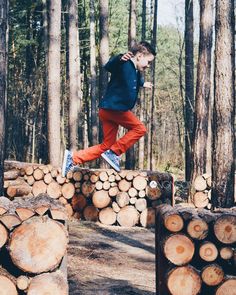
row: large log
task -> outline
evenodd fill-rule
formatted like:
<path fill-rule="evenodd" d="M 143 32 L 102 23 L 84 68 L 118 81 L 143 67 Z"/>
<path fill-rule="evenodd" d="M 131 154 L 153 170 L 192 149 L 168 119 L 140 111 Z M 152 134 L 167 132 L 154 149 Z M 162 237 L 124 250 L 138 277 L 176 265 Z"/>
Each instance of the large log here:
<path fill-rule="evenodd" d="M 133 179 L 133 187 L 139 191 L 141 190 L 145 190 L 147 186 L 147 181 L 145 177 L 139 175 L 137 176 Z"/>
<path fill-rule="evenodd" d="M 108 207 L 103 209 L 99 212 L 99 218 L 100 222 L 107 225 L 111 225 L 115 223 L 116 221 L 116 214 L 113 210 L 112 208 Z"/>
<path fill-rule="evenodd" d="M 146 199 L 142 198 L 141 199 L 137 199 L 137 201 L 135 203 L 135 208 L 140 212 L 144 211 L 147 207 L 147 203 Z"/>
<path fill-rule="evenodd" d="M 118 193 L 116 197 L 116 201 L 120 208 L 124 207 L 129 204 L 130 199 L 128 193 L 126 192 L 122 192 Z"/>
<path fill-rule="evenodd" d="M 225 244 L 229 244 L 234 243 L 236 242 L 236 215 L 221 215 L 216 221 L 214 225 L 214 231 L 215 235 L 219 241 Z"/>
<path fill-rule="evenodd" d="M 192 260 L 195 251 L 195 247 L 193 243 L 186 235 L 182 234 L 174 234 L 167 237 L 167 238 L 164 242 L 163 249 L 165 257 L 171 262 L 176 265 L 181 266 L 188 263 Z"/>
<path fill-rule="evenodd" d="M 75 188 L 73 184 L 71 183 L 65 183 L 64 185 L 63 183 L 62 189 L 61 189 L 63 197 L 65 197 L 67 199 L 71 199 L 75 193 Z"/>
<path fill-rule="evenodd" d="M 18 293 L 15 285 L 12 280 L 11 280 L 7 277 L 3 275 L 0 275 L 0 294 L 3 295 L 18 295 Z"/>
<path fill-rule="evenodd" d="M 25 184 L 14 186 L 9 186 L 7 189 L 7 195 L 11 198 L 18 196 L 24 196 L 24 195 L 26 196 L 30 194 L 32 190 L 32 189 L 27 183 L 23 183 Z"/>
<path fill-rule="evenodd" d="M 85 208 L 83 212 L 83 215 L 86 221 L 94 221 L 94 222 L 98 221 L 98 216 L 99 212 L 97 208 L 93 206 L 89 206 L 85 207 Z"/>
<path fill-rule="evenodd" d="M 37 274 L 40 273 L 54 270 L 58 266 L 66 252 L 68 241 L 67 233 L 63 225 L 55 221 L 50 219 L 46 216 L 41 217 L 34 217 L 24 222 L 11 233 L 9 244 L 9 251 L 12 261 L 17 267 L 25 272 Z"/>
<path fill-rule="evenodd" d="M 209 286 L 216 286 L 220 284 L 223 281 L 224 277 L 224 272 L 222 268 L 219 265 L 215 264 L 209 264 L 211 265 L 207 265 L 202 271 L 201 276 L 204 283 Z"/>
<path fill-rule="evenodd" d="M 168 273 L 167 280 L 167 284 L 168 288 L 172 295 L 195 295 L 199 294 L 201 287 L 201 279 L 196 270 L 193 268 L 189 266 L 182 266 L 184 267 L 179 267 L 175 268 Z"/>
<path fill-rule="evenodd" d="M 86 198 L 85 199 L 84 195 L 80 194 L 75 194 L 72 199 L 71 203 L 72 207 L 75 212 L 79 212 L 81 211 L 86 207 L 87 203 Z"/>
<path fill-rule="evenodd" d="M 140 224 L 144 227 L 153 227 L 155 224 L 155 209 L 151 208 L 149 208 L 145 209 L 145 210 L 141 212 L 140 217 Z"/>
<path fill-rule="evenodd" d="M 232 278 L 228 279 L 224 282 L 223 283 L 217 290 L 215 294 L 218 295 L 235 295 L 236 293 L 236 278 Z"/>
<path fill-rule="evenodd" d="M 95 207 L 101 209 L 106 207 L 110 204 L 111 200 L 111 198 L 109 196 L 108 192 L 104 190 L 99 190 L 101 191 L 97 191 L 93 194 L 92 201 Z"/>
<path fill-rule="evenodd" d="M 47 191 L 47 186 L 43 180 L 38 180 L 40 181 L 35 181 L 34 185 L 33 183 L 32 192 L 35 197 L 36 196 L 40 194 L 45 194 Z"/>
<path fill-rule="evenodd" d="M 11 171 L 4 172 L 4 180 L 13 180 L 17 179 L 19 175 L 20 175 L 19 170 L 9 170 Z"/>
<path fill-rule="evenodd" d="M 196 192 L 193 196 L 193 201 L 194 205 L 198 208 L 202 208 L 206 207 L 209 203 L 209 199 L 207 194 L 203 192 Z"/>
<path fill-rule="evenodd" d="M 194 217 L 196 218 L 191 219 L 193 220 L 190 220 L 187 226 L 187 231 L 190 236 L 195 239 L 202 240 L 207 236 L 209 228 L 207 223 L 203 219 Z"/>
<path fill-rule="evenodd" d="M 131 187 L 131 182 L 128 181 L 124 179 L 122 179 L 118 184 L 119 190 L 123 192 L 128 192 L 128 191 Z"/>
<path fill-rule="evenodd" d="M 30 283 L 28 290 L 27 295 L 41 295 L 45 294 L 50 295 L 68 295 L 68 286 L 65 278 L 60 271 L 56 271 L 58 272 L 51 273 L 47 273 L 39 275 L 33 278 Z"/>
<path fill-rule="evenodd" d="M 47 193 L 51 198 L 56 199 L 60 197 L 62 193 L 61 192 L 61 187 L 57 182 L 53 181 L 47 186 Z"/>
<path fill-rule="evenodd" d="M 8 237 L 8 233 L 5 227 L 0 223 L 0 249 L 4 246 L 7 241 Z"/>
<path fill-rule="evenodd" d="M 139 214 L 137 210 L 132 206 L 129 205 L 122 208 L 121 209 L 118 213 L 117 216 L 117 220 L 120 225 L 126 227 L 130 227 L 134 226 L 138 223 L 139 219 Z"/>
<path fill-rule="evenodd" d="M 198 175 L 195 179 L 193 183 L 193 185 L 195 189 L 195 190 L 200 191 L 204 191 L 207 187 L 207 183 L 203 176 L 202 175 Z"/>

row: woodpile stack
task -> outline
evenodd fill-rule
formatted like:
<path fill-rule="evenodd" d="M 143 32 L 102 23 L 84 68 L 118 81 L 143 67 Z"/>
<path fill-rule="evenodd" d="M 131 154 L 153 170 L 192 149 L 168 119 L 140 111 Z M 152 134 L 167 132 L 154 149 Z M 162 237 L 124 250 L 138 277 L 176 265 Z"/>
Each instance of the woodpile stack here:
<path fill-rule="evenodd" d="M 0 197 L 0 294 L 9 295 L 26 294 L 33 295 L 37 294 L 60 295 L 68 295 L 67 272 L 66 257 L 68 241 L 68 234 L 66 226 L 67 214 L 65 208 L 58 202 L 46 195 L 40 195 L 35 198 L 18 198 L 12 201 L 4 197 Z"/>
<path fill-rule="evenodd" d="M 31 197 L 40 194 L 48 194 L 51 198 L 59 200 L 66 208 L 68 214 L 79 219 L 82 218 L 89 221 L 99 221 L 104 224 L 109 225 L 117 224 L 121 226 L 131 226 L 140 225 L 145 227 L 154 226 L 155 220 L 155 207 L 160 204 L 165 203 L 172 204 L 172 198 L 173 180 L 171 175 L 167 173 L 132 171 L 124 170 L 119 173 L 111 169 L 105 170 L 100 170 L 76 169 L 72 172 L 70 171 L 66 177 L 62 177 L 60 169 L 56 169 L 50 165 L 32 165 L 25 163 L 11 162 L 7 162 L 6 167 L 4 188 L 8 197 L 12 199 L 22 196 L 26 196 Z"/>
<path fill-rule="evenodd" d="M 212 208 L 211 199 L 211 175 L 209 174 L 205 174 L 201 175 L 198 175 L 195 179 L 192 186 L 191 190 L 192 200 L 193 203 L 196 208 L 201 208 L 210 209 Z"/>
<path fill-rule="evenodd" d="M 216 213 L 212 213 L 208 210 L 203 209 L 187 208 L 180 206 L 172 207 L 168 205 L 160 205 L 157 209 L 156 238 L 156 262 L 157 276 L 156 287 L 158 295 L 166 295 L 170 294 L 175 295 L 195 295 L 199 294 L 206 295 L 231 295 L 235 294 L 236 286 L 236 208 L 222 210 Z"/>

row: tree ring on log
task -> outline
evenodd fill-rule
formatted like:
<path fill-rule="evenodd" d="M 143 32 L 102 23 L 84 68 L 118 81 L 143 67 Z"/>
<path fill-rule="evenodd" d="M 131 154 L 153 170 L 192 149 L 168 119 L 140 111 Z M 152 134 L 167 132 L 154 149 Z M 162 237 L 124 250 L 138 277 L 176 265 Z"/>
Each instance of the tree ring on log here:
<path fill-rule="evenodd" d="M 214 231 L 215 235 L 219 241 L 225 244 L 229 244 L 234 243 L 236 242 L 236 216 L 234 215 L 221 215 L 216 221 L 214 225 Z"/>

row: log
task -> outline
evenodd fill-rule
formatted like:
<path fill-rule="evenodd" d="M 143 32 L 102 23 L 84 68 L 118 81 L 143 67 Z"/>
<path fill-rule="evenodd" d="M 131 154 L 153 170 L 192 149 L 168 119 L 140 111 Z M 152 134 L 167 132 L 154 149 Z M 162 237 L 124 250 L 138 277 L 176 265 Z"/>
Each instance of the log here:
<path fill-rule="evenodd" d="M 62 204 L 64 205 L 68 204 L 68 200 L 63 197 L 61 197 L 57 200 Z"/>
<path fill-rule="evenodd" d="M 109 181 L 105 181 L 103 184 L 103 189 L 105 190 L 109 190 L 110 186 L 111 186 Z"/>
<path fill-rule="evenodd" d="M 54 181 L 50 183 L 47 187 L 47 191 L 46 191 L 49 196 L 54 199 L 56 199 L 60 197 L 61 195 L 61 186 L 56 182 Z"/>
<path fill-rule="evenodd" d="M 42 216 L 49 210 L 49 206 L 41 205 L 43 206 L 38 206 L 35 210 L 35 211 L 38 215 Z"/>
<path fill-rule="evenodd" d="M 28 184 L 24 183 L 24 184 L 16 186 L 9 186 L 7 189 L 7 195 L 11 198 L 19 196 L 26 196 L 30 194 L 32 190 L 32 189 Z"/>
<path fill-rule="evenodd" d="M 28 208 L 16 208 L 15 212 L 16 212 L 19 217 L 21 221 L 24 221 L 32 217 L 35 213 L 32 209 Z"/>
<path fill-rule="evenodd" d="M 26 178 L 28 184 L 31 186 L 34 184 L 35 180 L 33 176 L 34 175 L 27 176 L 27 180 Z"/>
<path fill-rule="evenodd" d="M 93 192 L 95 188 L 94 184 L 92 183 L 88 180 L 88 181 L 83 182 L 81 189 L 82 192 L 85 197 L 87 197 L 91 196 L 91 195 Z"/>
<path fill-rule="evenodd" d="M 177 210 L 173 207 L 169 205 L 165 204 L 162 205 L 157 208 L 157 214 L 159 214 L 161 218 L 166 229 L 170 231 L 171 232 L 178 232 L 183 229 L 184 223 L 183 219 Z"/>
<path fill-rule="evenodd" d="M 132 197 L 136 197 L 138 194 L 137 190 L 134 188 L 130 188 L 128 192 L 129 196 Z"/>
<path fill-rule="evenodd" d="M 78 182 L 82 180 L 83 176 L 82 172 L 80 171 L 76 171 L 74 172 L 73 173 L 73 177 L 74 181 Z"/>
<path fill-rule="evenodd" d="M 232 278 L 228 279 L 224 282 L 223 283 L 217 290 L 215 294 L 218 295 L 234 295 L 236 294 L 235 289 L 236 291 L 236 278 Z"/>
<path fill-rule="evenodd" d="M 111 187 L 108 192 L 109 196 L 111 197 L 115 197 L 119 192 L 119 190 L 117 186 L 113 186 L 115 187 Z"/>
<path fill-rule="evenodd" d="M 11 214 L 7 213 L 0 217 L 0 221 L 10 230 L 19 225 L 20 223 L 21 225 L 21 220 L 19 218 L 16 214 Z"/>
<path fill-rule="evenodd" d="M 206 207 L 209 203 L 209 199 L 206 193 L 202 192 L 198 191 L 200 192 L 195 193 L 193 196 L 193 201 L 194 205 L 198 208 L 202 208 Z"/>
<path fill-rule="evenodd" d="M 7 277 L 3 275 L 0 275 L 0 289 L 1 295 L 18 295 L 18 293 L 15 285 L 12 280 L 11 280 Z"/>
<path fill-rule="evenodd" d="M 53 180 L 52 175 L 51 177 L 51 173 L 48 173 L 44 175 L 44 181 L 46 184 L 50 184 Z"/>
<path fill-rule="evenodd" d="M 230 259 L 234 256 L 234 252 L 232 248 L 230 247 L 224 247 L 220 249 L 220 257 L 225 260 L 229 260 Z"/>
<path fill-rule="evenodd" d="M 90 177 L 90 179 L 91 183 L 95 184 L 99 179 L 99 176 L 96 174 L 92 174 Z"/>
<path fill-rule="evenodd" d="M 156 226 L 155 225 L 155 209 L 151 208 L 149 208 L 145 209 L 145 210 L 141 212 L 140 217 L 140 223 L 143 227 L 147 227 L 147 228 Z"/>
<path fill-rule="evenodd" d="M 195 247 L 192 241 L 186 235 L 182 234 L 174 234 L 167 237 L 167 238 L 164 242 L 163 250 L 164 252 L 165 257 L 171 262 L 176 265 L 181 266 L 188 263 L 192 260 L 193 254 L 194 256 Z"/>
<path fill-rule="evenodd" d="M 7 212 L 10 208 L 11 206 L 11 202 L 8 198 L 4 197 L 0 197 L 0 215 L 2 215 Z"/>
<path fill-rule="evenodd" d="M 115 174 L 114 176 L 113 174 L 109 176 L 108 180 L 110 183 L 115 182 Z"/>
<path fill-rule="evenodd" d="M 66 213 L 69 212 L 66 209 L 66 212 L 63 210 L 63 211 L 59 209 L 50 209 L 50 212 L 52 219 L 61 221 L 65 221 L 68 220 L 68 216 L 73 216 Z M 73 211 L 72 214 L 74 213 Z M 69 205 L 68 203 L 67 205 Z M 64 207 L 66 208 L 66 206 Z"/>
<path fill-rule="evenodd" d="M 215 235 L 219 241 L 225 244 L 229 244 L 234 243 L 236 242 L 236 216 L 234 215 L 221 215 L 216 221 L 214 225 L 214 231 Z"/>
<path fill-rule="evenodd" d="M 115 179 L 117 182 L 121 180 L 122 179 L 120 175 L 118 173 L 115 177 Z"/>
<path fill-rule="evenodd" d="M 207 265 L 202 271 L 201 276 L 204 283 L 209 286 L 216 286 L 220 284 L 223 281 L 224 277 L 224 272 L 222 268 L 217 264 L 209 264 L 211 265 Z"/>
<path fill-rule="evenodd" d="M 132 181 L 135 176 L 137 176 L 137 172 L 135 171 L 129 171 L 126 175 L 125 177 L 127 179 L 125 180 Z"/>
<path fill-rule="evenodd" d="M 85 208 L 83 212 L 83 215 L 86 221 L 94 221 L 94 222 L 98 221 L 98 216 L 99 212 L 97 208 L 93 206 L 89 206 L 85 207 Z"/>
<path fill-rule="evenodd" d="M 119 175 L 121 179 L 125 178 L 128 172 L 127 170 L 121 170 L 123 171 L 119 172 Z"/>
<path fill-rule="evenodd" d="M 26 290 L 28 288 L 30 281 L 30 279 L 26 276 L 22 275 L 18 277 L 16 281 L 17 288 L 20 290 Z"/>
<path fill-rule="evenodd" d="M 138 199 L 135 203 L 135 208 L 140 212 L 144 211 L 147 207 L 147 203 L 146 199 L 142 198 L 140 199 Z"/>
<path fill-rule="evenodd" d="M 20 170 L 12 170 L 10 171 L 4 172 L 4 180 L 16 180 L 20 174 L 19 171 Z"/>
<path fill-rule="evenodd" d="M 8 236 L 8 232 L 4 226 L 0 223 L 0 248 L 2 248 L 5 244 L 7 242 Z"/>
<path fill-rule="evenodd" d="M 57 183 L 62 185 L 63 184 L 66 182 L 66 177 L 62 177 L 62 175 L 60 174 L 56 177 L 56 181 Z"/>
<path fill-rule="evenodd" d="M 117 213 L 119 212 L 121 208 L 119 206 L 116 202 L 112 202 L 112 208 L 116 214 Z"/>
<path fill-rule="evenodd" d="M 130 202 L 131 205 L 134 205 L 138 199 L 135 197 L 131 197 L 129 202 Z"/>
<path fill-rule="evenodd" d="M 103 182 L 108 181 L 109 178 L 107 172 L 106 171 L 102 171 L 99 175 L 99 179 Z"/>
<path fill-rule="evenodd" d="M 160 188 L 158 187 L 152 188 L 149 186 L 148 185 L 147 192 L 147 197 L 151 200 L 156 200 L 160 198 L 161 198 L 162 194 L 162 192 Z"/>
<path fill-rule="evenodd" d="M 118 213 L 117 216 L 117 220 L 120 225 L 126 227 L 130 227 L 134 226 L 138 223 L 139 219 L 139 214 L 137 210 L 132 206 L 129 205 L 122 208 L 121 209 Z"/>
<path fill-rule="evenodd" d="M 64 226 L 46 216 L 41 217 L 34 217 L 24 222 L 11 233 L 9 244 L 9 253 L 13 262 L 17 267 L 25 272 L 33 273 L 35 274 L 54 270 L 58 266 L 66 252 L 68 241 L 68 236 Z"/>
<path fill-rule="evenodd" d="M 116 201 L 120 208 L 124 207 L 129 204 L 130 199 L 128 193 L 126 192 L 122 192 L 118 193 L 116 197 Z"/>
<path fill-rule="evenodd" d="M 136 176 L 133 180 L 133 187 L 138 190 L 140 191 L 141 190 L 145 190 L 147 186 L 147 179 L 145 177 L 138 175 L 140 176 Z"/>
<path fill-rule="evenodd" d="M 75 188 L 73 184 L 71 183 L 65 183 L 64 185 L 63 183 L 62 189 L 61 189 L 63 197 L 65 197 L 67 199 L 71 199 L 75 193 Z"/>
<path fill-rule="evenodd" d="M 99 219 L 101 223 L 107 225 L 111 225 L 115 223 L 116 222 L 116 218 L 117 214 L 114 212 L 112 208 L 108 207 L 103 209 L 99 212 Z"/>
<path fill-rule="evenodd" d="M 190 236 L 191 237 L 195 239 L 202 240 L 208 235 L 208 232 L 209 228 L 207 222 L 200 218 L 192 218 L 194 219 L 190 220 L 187 226 L 187 231 Z"/>
<path fill-rule="evenodd" d="M 207 183 L 203 176 L 199 175 L 195 178 L 195 179 L 193 183 L 193 186 L 195 190 L 200 191 L 204 191 L 207 187 Z"/>
<path fill-rule="evenodd" d="M 123 179 L 118 183 L 118 187 L 121 192 L 126 192 L 130 189 L 131 185 L 131 182 L 126 181 L 128 180 Z"/>
<path fill-rule="evenodd" d="M 39 167 L 43 172 L 44 174 L 48 174 L 50 171 L 48 166 L 47 165 L 43 165 Z"/>
<path fill-rule="evenodd" d="M 138 196 L 141 198 L 144 198 L 146 196 L 146 192 L 143 190 L 142 190 L 138 192 Z"/>
<path fill-rule="evenodd" d="M 67 214 L 68 217 L 72 217 L 74 213 L 73 209 L 71 205 L 71 203 L 70 205 L 69 203 L 65 205 L 65 207 Z"/>
<path fill-rule="evenodd" d="M 205 261 L 210 262 L 214 261 L 217 257 L 218 255 L 218 251 L 216 245 L 211 242 L 205 241 L 201 246 L 200 244 L 199 252 L 199 256 Z"/>
<path fill-rule="evenodd" d="M 99 181 L 97 182 L 96 182 L 95 186 L 96 190 L 102 190 L 103 186 L 103 182 Z"/>
<path fill-rule="evenodd" d="M 33 175 L 36 181 L 42 180 L 44 177 L 44 173 L 40 168 L 36 168 L 33 173 Z"/>
<path fill-rule="evenodd" d="M 85 199 L 84 195 L 80 194 L 79 195 L 75 194 L 72 198 L 71 204 L 73 209 L 75 212 L 79 212 L 83 210 L 86 206 L 87 204 L 86 197 Z"/>
<path fill-rule="evenodd" d="M 32 175 L 33 175 L 34 170 L 33 167 L 34 166 L 29 166 L 25 168 L 25 174 L 29 176 Z"/>
<path fill-rule="evenodd" d="M 50 175 L 54 178 L 56 178 L 58 174 L 58 170 L 55 168 L 53 168 L 50 173 L 52 174 Z"/>
<path fill-rule="evenodd" d="M 172 295 L 195 295 L 199 294 L 201 287 L 201 279 L 196 270 L 190 266 L 185 266 L 181 267 L 178 267 L 173 269 L 168 273 L 167 280 L 167 286 L 169 290 Z"/>
<path fill-rule="evenodd" d="M 109 196 L 108 192 L 104 190 L 99 190 L 101 191 L 97 191 L 93 194 L 92 201 L 95 207 L 101 209 L 106 207 L 110 204 L 111 200 L 111 198 Z"/>
<path fill-rule="evenodd" d="M 75 182 L 74 185 L 76 189 L 82 188 L 81 187 L 81 183 L 79 182 Z"/>
<path fill-rule="evenodd" d="M 40 295 L 44 294 L 51 295 L 67 295 L 68 293 L 68 285 L 65 278 L 60 271 L 56 271 L 58 272 L 51 273 L 47 273 L 39 275 L 35 277 L 31 280 L 27 294 L 28 295 Z"/>
<path fill-rule="evenodd" d="M 21 185 L 25 183 L 25 180 L 22 178 L 18 177 L 18 178 L 14 180 L 10 180 L 4 181 L 4 188 L 6 189 L 10 186 L 17 186 Z"/>
<path fill-rule="evenodd" d="M 36 181 L 33 185 L 32 190 L 33 195 L 36 196 L 40 194 L 43 194 L 47 192 L 47 186 L 43 180 L 38 180 L 40 181 Z"/>

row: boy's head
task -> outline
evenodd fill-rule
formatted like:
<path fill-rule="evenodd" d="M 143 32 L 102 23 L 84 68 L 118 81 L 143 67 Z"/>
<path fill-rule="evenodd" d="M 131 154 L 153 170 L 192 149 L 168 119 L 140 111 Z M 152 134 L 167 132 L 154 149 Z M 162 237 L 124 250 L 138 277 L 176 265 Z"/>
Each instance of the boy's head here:
<path fill-rule="evenodd" d="M 153 47 L 149 43 L 145 41 L 141 41 L 141 42 L 135 44 L 130 50 L 133 53 L 136 64 L 136 66 L 139 71 L 143 71 L 150 66 L 151 62 L 154 60 L 156 53 Z"/>

